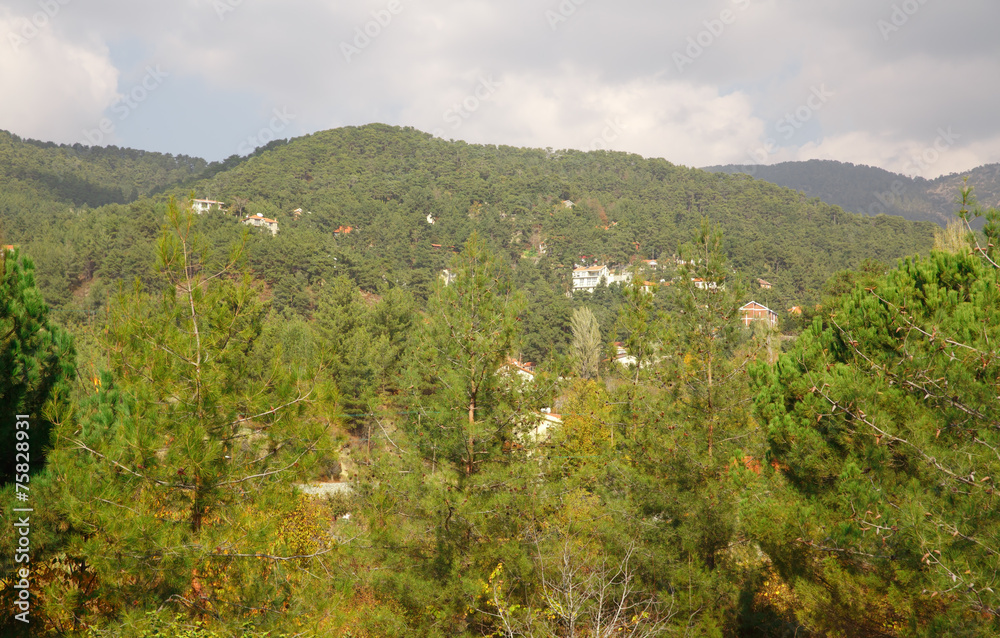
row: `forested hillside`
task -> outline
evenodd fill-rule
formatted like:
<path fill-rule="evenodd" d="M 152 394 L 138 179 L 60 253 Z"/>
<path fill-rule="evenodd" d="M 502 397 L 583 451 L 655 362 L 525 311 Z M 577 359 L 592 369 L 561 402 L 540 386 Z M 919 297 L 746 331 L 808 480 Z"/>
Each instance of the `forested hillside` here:
<path fill-rule="evenodd" d="M 818 303 L 823 285 L 837 271 L 858 267 L 868 259 L 890 265 L 897 258 L 929 251 L 933 227 L 890 216 L 862 217 L 758 180 L 709 173 L 624 153 L 560 151 L 474 145 L 439 140 L 417 130 L 373 125 L 333 130 L 270 145 L 244 160 L 236 158 L 206 168 L 207 180 L 191 176 L 200 163 L 191 161 L 188 169 L 158 174 L 161 180 L 185 178 L 160 196 L 86 210 L 53 204 L 31 207 L 23 198 L 2 217 L 8 242 L 20 244 L 37 262 L 37 278 L 47 300 L 59 308 L 89 311 L 102 306 L 115 281 L 149 280 L 165 195 L 209 197 L 227 202 L 229 209 L 197 220 L 216 246 L 233 241 L 243 228 L 238 219 L 256 213 L 279 221 L 277 237 L 254 234 L 247 249 L 252 269 L 272 290 L 276 305 L 308 317 L 315 308 L 322 284 L 343 273 L 369 292 L 398 285 L 424 300 L 452 252 L 475 230 L 506 256 L 524 285 L 531 289 L 527 356 L 535 360 L 567 345 L 569 305 L 561 298 L 570 288 L 570 272 L 575 264 L 599 262 L 626 267 L 642 259 L 658 258 L 669 265 L 704 218 L 721 226 L 734 278 L 767 280 L 773 287 L 752 295 L 779 310 Z M 176 165 L 180 160 L 155 155 L 133 166 L 121 160 L 122 179 L 138 179 L 153 161 Z M 42 149 L 20 142 L 17 152 L 52 160 L 77 152 L 70 149 Z M 674 277 L 667 271 L 645 273 L 656 282 Z M 32 174 L 19 164 L 15 172 Z"/>
<path fill-rule="evenodd" d="M 273 244 L 288 263 L 268 262 L 267 277 L 303 273 L 311 283 L 317 273 L 315 244 L 341 226 L 356 229 L 335 244 L 355 266 L 352 275 L 364 286 L 373 289 L 379 278 L 392 277 L 402 285 L 425 285 L 445 263 L 433 246 L 459 246 L 475 228 L 518 264 L 523 256 L 545 257 L 539 266 L 560 273 L 565 288 L 572 265 L 586 260 L 625 265 L 638 258 L 673 257 L 705 216 L 723 228 L 733 267 L 750 278 L 762 277 L 774 284 L 776 304 L 816 302 L 819 287 L 835 272 L 874 258 L 889 264 L 900 256 L 927 251 L 931 243 L 932 227 L 909 224 L 894 217 L 862 218 L 759 181 L 715 175 L 625 153 L 562 151 L 471 145 L 440 140 L 415 130 L 375 125 L 322 132 L 281 145 L 194 187 L 195 192 L 242 204 L 246 213 L 258 213 L 277 219 L 284 230 Z M 307 212 L 296 221 L 291 212 L 298 207 Z"/>
<path fill-rule="evenodd" d="M 20 138 L 5 131 L 0 131 L 0 174 L 4 212 L 19 206 L 35 208 L 49 202 L 92 208 L 113 203 L 128 203 L 164 187 L 204 171 L 208 163 L 202 159 L 185 156 L 176 156 L 116 147 L 89 147 L 78 144 L 71 146 Z"/>
<path fill-rule="evenodd" d="M 811 160 L 802 162 L 784 162 L 772 165 L 732 165 L 705 167 L 707 171 L 731 174 L 743 173 L 785 187 L 794 189 L 854 213 L 872 215 L 882 214 L 897 215 L 915 221 L 931 221 L 943 226 L 953 219 L 958 206 L 955 197 L 967 176 L 969 185 L 973 186 L 981 203 L 990 206 L 1000 205 L 1000 165 L 981 166 L 965 173 L 942 176 L 932 180 L 893 173 L 876 167 L 826 160 Z"/>
<path fill-rule="evenodd" d="M 445 142 L 418 131 L 376 125 L 317 133 L 189 174 L 152 196 L 94 207 L 59 202 L 8 209 L 1 218 L 13 248 L 0 250 L 1 401 L 10 417 L 0 427 L 10 454 L 0 468 L 0 496 L 23 511 L 0 534 L 0 635 L 84 638 L 447 637 L 858 636 L 991 636 L 1000 634 L 998 463 L 1000 398 L 1000 211 L 980 211 L 962 189 L 962 232 L 887 216 L 863 217 L 748 176 L 713 174 L 622 153 L 561 152 Z M 572 292 L 570 269 L 582 261 L 634 266 L 630 282 Z M 780 310 L 776 323 L 740 311 L 751 298 Z M 190 194 L 226 201 L 226 209 L 194 214 Z M 279 221 L 278 235 L 239 222 L 255 212 Z M 989 218 L 981 234 L 966 232 L 977 217 Z"/>

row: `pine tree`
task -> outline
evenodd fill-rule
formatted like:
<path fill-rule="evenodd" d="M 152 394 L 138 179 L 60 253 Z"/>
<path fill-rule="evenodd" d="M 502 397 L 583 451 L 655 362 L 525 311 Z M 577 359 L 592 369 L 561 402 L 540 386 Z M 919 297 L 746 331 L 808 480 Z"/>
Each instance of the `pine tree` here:
<path fill-rule="evenodd" d="M 432 410 L 425 427 L 430 427 L 433 441 L 445 450 L 445 456 L 460 466 L 468 477 L 475 472 L 482 457 L 511 436 L 515 421 L 512 413 L 497 410 L 498 404 L 505 401 L 503 394 L 496 392 L 513 373 L 501 374 L 501 368 L 516 350 L 519 333 L 519 315 L 524 305 L 523 295 L 514 287 L 506 264 L 490 251 L 476 233 L 466 243 L 463 251 L 452 260 L 449 269 L 454 278 L 449 284 L 440 281 L 428 305 L 423 357 L 414 370 L 421 379 L 422 393 L 435 395 L 436 409 Z"/>
<path fill-rule="evenodd" d="M 987 249 L 959 254 L 935 252 L 928 259 L 908 259 L 873 285 L 855 287 L 800 337 L 794 349 L 773 367 L 756 367 L 757 411 L 768 424 L 770 454 L 788 485 L 786 505 L 773 504 L 761 543 L 787 576 L 798 575 L 799 589 L 815 601 L 810 630 L 863 633 L 884 624 L 902 623 L 919 634 L 1000 630 L 1000 596 L 994 591 L 996 558 L 1000 553 L 1000 526 L 994 482 L 1000 470 L 1000 277 Z"/>
<path fill-rule="evenodd" d="M 65 400 L 69 382 L 74 377 L 75 353 L 71 337 L 49 319 L 47 307 L 34 281 L 34 266 L 31 260 L 20 257 L 18 249 L 11 251 L 0 248 L 0 266 L 3 276 L 0 282 L 0 382 L 0 419 L 0 444 L 5 452 L 0 455 L 0 486 L 12 482 L 15 472 L 15 415 L 25 414 L 30 416 L 30 473 L 42 470 L 50 443 L 51 412 L 45 409 L 49 400 Z"/>
<path fill-rule="evenodd" d="M 301 377 L 275 353 L 260 343 L 267 311 L 259 289 L 242 269 L 238 246 L 226 261 L 216 262 L 200 248 L 190 217 L 170 201 L 169 225 L 159 244 L 159 262 L 165 285 L 160 293 L 148 294 L 138 282 L 118 295 L 101 338 L 108 368 L 95 382 L 97 392 L 58 426 L 51 481 L 46 488 L 50 524 L 63 530 L 49 552 L 61 552 L 83 563 L 102 614 L 132 614 L 144 607 L 185 609 L 195 614 L 242 613 L 248 609 L 279 608 L 286 601 L 285 572 L 274 566 L 294 551 L 278 535 L 282 516 L 296 506 L 289 481 L 304 475 L 326 441 L 321 425 L 305 413 L 308 405 L 323 402 L 310 373 Z M 70 587 L 54 592 L 50 605 L 74 617 L 95 610 Z"/>

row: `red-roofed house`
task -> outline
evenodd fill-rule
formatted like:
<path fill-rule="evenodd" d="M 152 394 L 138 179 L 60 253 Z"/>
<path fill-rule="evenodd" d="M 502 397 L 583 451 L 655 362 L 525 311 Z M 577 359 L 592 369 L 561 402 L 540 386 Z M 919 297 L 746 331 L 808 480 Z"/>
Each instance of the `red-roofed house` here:
<path fill-rule="evenodd" d="M 243 223 L 260 228 L 266 228 L 271 231 L 272 235 L 276 235 L 278 231 L 278 222 L 273 219 L 267 218 L 257 214 L 243 220 Z"/>
<path fill-rule="evenodd" d="M 765 306 L 755 301 L 751 301 L 740 308 L 741 315 L 741 319 L 745 326 L 749 326 L 754 321 L 766 321 L 773 328 L 777 327 L 778 321 L 778 317 L 776 313 Z"/>

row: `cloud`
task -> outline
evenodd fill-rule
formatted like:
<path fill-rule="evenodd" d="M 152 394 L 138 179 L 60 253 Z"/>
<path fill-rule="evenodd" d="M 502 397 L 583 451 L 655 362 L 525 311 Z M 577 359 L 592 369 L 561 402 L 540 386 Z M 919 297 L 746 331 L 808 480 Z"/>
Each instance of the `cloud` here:
<path fill-rule="evenodd" d="M 295 133 L 377 121 L 411 126 L 474 142 L 560 148 L 609 148 L 665 158 L 679 164 L 745 163 L 764 148 L 764 162 L 824 156 L 900 168 L 934 142 L 939 128 L 951 127 L 961 136 L 927 170 L 949 171 L 966 163 L 999 161 L 1000 121 L 994 115 L 991 79 L 1000 75 L 1000 42 L 990 32 L 996 16 L 995 0 L 844 0 L 836 4 L 769 0 L 656 1 L 652 0 L 351 0 L 189 0 L 151 5 L 122 0 L 51 0 L 67 6 L 20 56 L 0 56 L 0 77 L 36 97 L 0 107 L 0 127 L 57 141 L 95 123 L 114 98 L 115 60 L 126 92 L 150 63 L 169 71 L 171 80 L 119 133 L 121 141 L 224 158 L 236 143 L 258 133 L 262 118 L 276 108 L 296 112 Z M 804 111 L 818 88 L 832 95 L 819 108 Z M 32 0 L 9 0 L 26 16 L 39 8 Z M 500 85 L 491 91 L 481 86 L 484 78 Z M 691 59 L 679 69 L 676 53 Z M 196 91 L 200 101 L 192 107 L 190 91 Z"/>
<path fill-rule="evenodd" d="M 8 96 L 0 102 L 0 126 L 23 136 L 65 143 L 80 142 L 82 130 L 97 121 L 105 109 L 116 99 L 118 72 L 109 60 L 107 48 L 98 42 L 75 43 L 60 39 L 51 25 L 37 19 L 32 23 L 32 14 L 16 15 L 4 9 L 0 14 L 0 34 L 5 34 L 0 46 L 6 50 L 0 55 L 0 85 L 8 88 Z M 65 16 L 55 15 L 53 21 Z"/>
<path fill-rule="evenodd" d="M 687 164 L 700 165 L 730 158 L 733 148 L 751 145 L 760 137 L 764 124 L 752 115 L 752 104 L 743 94 L 721 95 L 712 87 L 645 78 L 614 84 L 603 82 L 593 74 L 572 67 L 551 73 L 510 73 L 498 77 L 488 72 L 468 73 L 463 84 L 445 87 L 443 77 L 434 98 L 402 110 L 400 120 L 445 137 L 481 143 L 502 143 L 525 146 L 598 150 L 621 150 L 670 159 L 685 158 Z"/>

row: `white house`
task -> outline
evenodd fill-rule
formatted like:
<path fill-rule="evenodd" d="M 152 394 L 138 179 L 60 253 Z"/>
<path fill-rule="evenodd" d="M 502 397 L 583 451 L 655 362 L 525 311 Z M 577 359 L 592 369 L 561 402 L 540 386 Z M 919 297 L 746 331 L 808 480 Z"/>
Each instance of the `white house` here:
<path fill-rule="evenodd" d="M 608 279 L 608 284 L 626 284 L 631 282 L 633 278 L 632 273 L 626 270 L 622 270 L 618 272 L 612 272 Z"/>
<path fill-rule="evenodd" d="M 573 273 L 573 291 L 583 290 L 591 292 L 597 287 L 603 278 L 607 285 L 616 284 L 626 284 L 632 281 L 633 275 L 625 269 L 617 272 L 612 271 L 605 265 L 596 266 L 574 268 Z"/>
<path fill-rule="evenodd" d="M 225 206 L 223 202 L 214 200 L 204 199 L 194 199 L 192 202 L 192 211 L 198 214 L 210 211 L 213 209 L 220 210 Z"/>
<path fill-rule="evenodd" d="M 273 219 L 267 218 L 257 214 L 243 220 L 243 223 L 252 226 L 260 228 L 265 228 L 271 231 L 272 235 L 276 235 L 278 232 L 278 222 Z"/>
<path fill-rule="evenodd" d="M 700 278 L 692 278 L 691 280 L 694 284 L 696 288 L 704 290 L 717 290 L 719 287 L 716 281 L 710 281 Z"/>
<path fill-rule="evenodd" d="M 580 267 L 573 270 L 573 291 L 582 290 L 591 292 L 598 286 L 602 278 L 607 282 L 610 278 L 610 272 L 605 264 L 600 266 Z"/>

